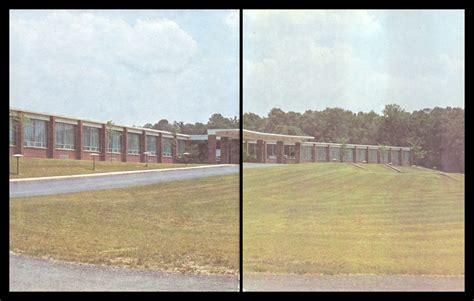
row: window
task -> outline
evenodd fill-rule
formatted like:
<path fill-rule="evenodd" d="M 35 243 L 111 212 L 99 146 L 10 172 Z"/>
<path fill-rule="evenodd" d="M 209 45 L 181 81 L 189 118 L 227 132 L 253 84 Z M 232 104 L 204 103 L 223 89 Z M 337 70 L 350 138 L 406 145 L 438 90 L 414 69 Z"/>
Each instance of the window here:
<path fill-rule="evenodd" d="M 317 155 L 317 160 L 320 161 L 327 161 L 327 147 L 322 146 L 318 146 L 316 147 Z"/>
<path fill-rule="evenodd" d="M 410 151 L 403 151 L 402 154 L 403 155 L 402 160 L 403 160 L 402 164 L 405 165 L 410 165 Z"/>
<path fill-rule="evenodd" d="M 172 139 L 170 138 L 164 138 L 162 139 L 163 143 L 162 150 L 162 155 L 167 157 L 171 157 L 172 155 Z"/>
<path fill-rule="evenodd" d="M 357 150 L 357 161 L 359 162 L 366 161 L 366 150 L 367 149 L 359 148 Z"/>
<path fill-rule="evenodd" d="M 274 159 L 276 159 L 276 144 L 267 144 L 267 158 Z"/>
<path fill-rule="evenodd" d="M 377 162 L 377 150 L 375 149 L 369 149 L 369 162 Z"/>
<path fill-rule="evenodd" d="M 178 155 L 182 156 L 181 155 L 185 152 L 185 140 L 179 140 L 178 138 L 177 143 L 177 149 Z"/>
<path fill-rule="evenodd" d="M 127 140 L 128 150 L 128 154 L 139 154 L 139 138 L 140 138 L 139 134 L 129 133 L 128 134 Z"/>
<path fill-rule="evenodd" d="M 83 149 L 87 151 L 94 151 L 98 152 L 100 151 L 99 134 L 100 129 L 99 128 L 84 126 L 83 129 Z"/>
<path fill-rule="evenodd" d="M 255 155 L 256 153 L 256 144 L 254 143 L 248 143 L 248 154 L 251 155 Z"/>
<path fill-rule="evenodd" d="M 302 147 L 301 145 L 301 157 L 303 161 L 312 161 L 313 159 L 313 157 L 312 146 L 303 145 Z"/>
<path fill-rule="evenodd" d="M 353 161 L 354 149 L 355 148 L 350 147 L 346 147 L 344 157 L 344 162 L 351 162 Z"/>
<path fill-rule="evenodd" d="M 396 165 L 400 165 L 400 159 L 399 161 L 400 157 L 399 159 L 400 151 L 398 150 L 391 150 L 391 157 L 392 163 Z"/>
<path fill-rule="evenodd" d="M 16 137 L 15 125 L 14 118 L 13 116 L 10 116 L 9 121 L 10 128 L 9 129 L 9 144 L 11 145 L 15 145 Z"/>
<path fill-rule="evenodd" d="M 114 130 L 110 133 L 109 138 L 108 152 L 113 153 L 121 153 L 122 149 L 122 133 L 119 131 Z"/>
<path fill-rule="evenodd" d="M 43 148 L 47 146 L 47 140 L 46 121 L 33 119 L 32 118 L 24 128 L 24 146 L 29 147 L 43 147 Z"/>
<path fill-rule="evenodd" d="M 295 157 L 295 146 L 293 145 L 285 145 L 284 148 L 284 156 L 285 154 L 288 159 L 294 159 Z"/>
<path fill-rule="evenodd" d="M 330 149 L 330 161 L 339 161 L 341 160 L 340 153 L 340 149 L 339 147 L 335 147 L 331 146 Z"/>
<path fill-rule="evenodd" d="M 152 155 L 156 155 L 156 147 L 157 137 L 155 136 L 146 136 L 147 142 L 147 152 Z"/>
<path fill-rule="evenodd" d="M 70 124 L 60 123 L 56 123 L 55 126 L 55 148 L 64 149 L 75 149 L 75 129 L 74 125 Z"/>

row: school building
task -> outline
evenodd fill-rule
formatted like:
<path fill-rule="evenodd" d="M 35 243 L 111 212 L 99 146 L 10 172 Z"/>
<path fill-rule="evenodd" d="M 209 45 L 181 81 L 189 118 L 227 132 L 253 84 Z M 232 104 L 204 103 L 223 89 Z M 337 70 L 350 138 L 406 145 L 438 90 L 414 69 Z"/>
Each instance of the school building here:
<path fill-rule="evenodd" d="M 141 162 L 174 163 L 181 157 L 185 150 L 186 142 L 190 139 L 190 135 L 178 134 L 174 135 L 170 132 L 152 129 L 117 125 L 108 126 L 102 122 L 87 120 L 14 109 L 10 109 L 10 155 L 21 154 L 27 157 L 62 159 L 91 160 L 93 154 L 98 154 L 97 158 L 102 161 L 111 160 L 126 162 Z"/>
<path fill-rule="evenodd" d="M 245 161 L 263 163 L 294 163 L 317 162 L 342 162 L 392 164 L 395 165 L 412 165 L 413 159 L 413 153 L 409 147 L 365 145 L 328 143 L 322 142 L 314 142 L 314 137 L 306 136 L 284 135 L 258 132 L 243 129 L 243 149 Z"/>

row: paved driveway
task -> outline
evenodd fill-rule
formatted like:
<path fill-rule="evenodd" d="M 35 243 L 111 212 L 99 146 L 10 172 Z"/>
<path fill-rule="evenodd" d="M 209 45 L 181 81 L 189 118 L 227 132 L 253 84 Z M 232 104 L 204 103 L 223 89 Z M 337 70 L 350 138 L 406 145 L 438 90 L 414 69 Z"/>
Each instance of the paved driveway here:
<path fill-rule="evenodd" d="M 152 272 L 130 269 L 78 264 L 60 263 L 42 259 L 36 259 L 10 254 L 10 291 L 238 291 L 239 281 L 238 276 L 173 274 L 160 272 Z"/>
<path fill-rule="evenodd" d="M 182 168 L 147 171 L 113 173 L 102 175 L 99 174 L 86 176 L 62 177 L 41 180 L 15 181 L 10 181 L 10 198 L 46 195 L 106 189 L 120 188 L 152 184 L 203 177 L 224 175 L 239 172 L 239 165 L 214 165 L 210 166 L 205 166 Z"/>
<path fill-rule="evenodd" d="M 261 274 L 244 274 L 243 285 L 244 291 L 464 291 L 464 276 L 418 276 L 364 275 L 333 276 L 325 275 L 283 275 Z"/>

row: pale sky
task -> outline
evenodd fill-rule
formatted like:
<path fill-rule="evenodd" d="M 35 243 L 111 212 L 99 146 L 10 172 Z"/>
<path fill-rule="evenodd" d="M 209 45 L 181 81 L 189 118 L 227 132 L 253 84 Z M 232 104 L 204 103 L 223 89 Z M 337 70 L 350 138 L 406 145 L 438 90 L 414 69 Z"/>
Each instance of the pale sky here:
<path fill-rule="evenodd" d="M 212 113 L 220 113 L 226 117 L 239 116 L 239 10 L 201 11 L 141 10 L 90 10 L 42 11 L 10 10 L 10 106 L 22 109 L 102 121 L 112 120 L 118 124 L 139 125 L 164 119 L 188 122 L 206 122 Z"/>
<path fill-rule="evenodd" d="M 244 111 L 267 115 L 271 108 L 278 107 L 286 111 L 303 112 L 308 109 L 323 110 L 327 107 L 339 107 L 357 112 L 373 110 L 379 114 L 386 103 L 398 103 L 408 111 L 439 106 L 464 107 L 464 11 L 412 11 L 408 10 L 392 11 L 361 10 L 345 11 L 314 10 L 306 11 L 244 11 Z"/>

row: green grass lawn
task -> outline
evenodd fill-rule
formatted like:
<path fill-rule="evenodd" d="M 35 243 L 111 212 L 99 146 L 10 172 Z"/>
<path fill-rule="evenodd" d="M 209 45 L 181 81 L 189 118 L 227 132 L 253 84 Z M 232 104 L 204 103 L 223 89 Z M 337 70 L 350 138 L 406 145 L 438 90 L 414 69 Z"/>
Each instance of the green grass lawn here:
<path fill-rule="evenodd" d="M 149 163 L 146 168 L 144 163 L 123 162 L 115 161 L 96 161 L 96 171 L 93 170 L 93 162 L 88 160 L 76 160 L 54 159 L 46 159 L 26 157 L 20 158 L 20 175 L 15 174 L 17 171 L 16 158 L 10 156 L 10 179 L 19 178 L 42 177 L 83 174 L 110 172 L 140 170 L 186 167 L 197 166 L 201 164 L 186 164 Z"/>
<path fill-rule="evenodd" d="M 454 175 L 458 181 L 445 177 L 437 172 L 409 167 L 401 168 L 404 173 L 398 173 L 380 165 L 364 163 L 365 171 L 349 164 L 337 163 L 315 163 L 248 169 L 244 170 L 243 240 L 244 246 L 244 272 L 339 274 L 395 274 L 464 275 L 464 176 Z"/>
<path fill-rule="evenodd" d="M 130 188 L 26 198 L 10 199 L 10 247 L 12 251 L 38 257 L 47 257 L 61 260 L 159 270 L 198 273 L 227 274 L 238 274 L 239 262 L 239 174 L 211 177 Z"/>

